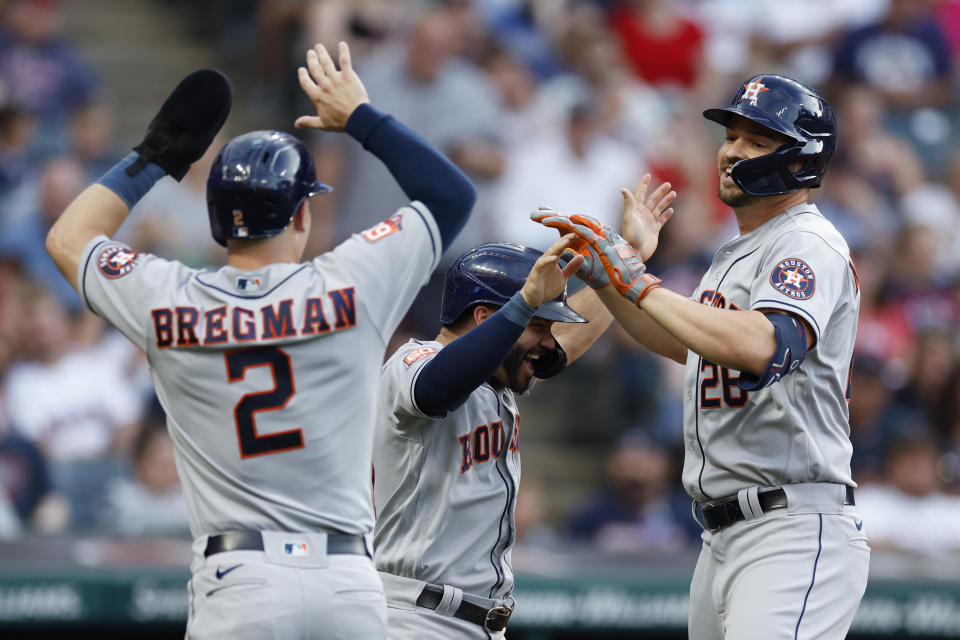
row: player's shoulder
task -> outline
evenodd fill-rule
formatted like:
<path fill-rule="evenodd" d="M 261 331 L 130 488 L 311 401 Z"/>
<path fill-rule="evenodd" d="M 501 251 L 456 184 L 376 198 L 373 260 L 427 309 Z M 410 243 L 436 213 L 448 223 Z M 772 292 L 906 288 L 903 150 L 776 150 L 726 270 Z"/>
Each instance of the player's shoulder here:
<path fill-rule="evenodd" d="M 774 235 L 774 241 L 803 242 L 828 247 L 842 257 L 849 256 L 849 247 L 845 239 L 833 223 L 819 211 L 815 204 L 805 203 L 787 210 L 783 215 Z"/>
<path fill-rule="evenodd" d="M 149 272 L 151 278 L 156 278 L 158 273 L 165 272 L 176 273 L 178 278 L 183 279 L 191 277 L 198 270 L 175 260 L 167 259 L 152 253 L 137 250 L 120 241 L 101 235 L 91 240 L 86 250 L 87 256 L 84 262 L 85 270 L 97 272 L 107 280 L 120 280 L 132 275 L 141 275 L 145 272 Z"/>
<path fill-rule="evenodd" d="M 435 341 L 427 341 L 415 339 L 411 339 L 399 346 L 386 362 L 385 367 L 398 368 L 408 368 L 420 360 L 428 358 L 439 351 L 444 346 L 440 343 Z"/>

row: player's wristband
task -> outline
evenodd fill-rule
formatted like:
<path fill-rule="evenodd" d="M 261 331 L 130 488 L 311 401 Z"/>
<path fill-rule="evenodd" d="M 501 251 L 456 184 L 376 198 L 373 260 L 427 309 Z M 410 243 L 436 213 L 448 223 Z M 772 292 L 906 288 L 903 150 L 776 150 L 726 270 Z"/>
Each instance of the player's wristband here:
<path fill-rule="evenodd" d="M 526 327 L 534 316 L 536 312 L 536 308 L 530 307 L 523 298 L 521 293 L 518 290 L 511 298 L 500 310 L 500 311 L 507 319 L 516 324 L 521 326 Z"/>
<path fill-rule="evenodd" d="M 123 200 L 130 209 L 166 174 L 165 170 L 154 162 L 148 162 L 141 171 L 131 176 L 126 172 L 126 168 L 131 165 L 139 159 L 139 155 L 135 152 L 130 154 L 106 172 L 97 182 L 111 190 Z"/>

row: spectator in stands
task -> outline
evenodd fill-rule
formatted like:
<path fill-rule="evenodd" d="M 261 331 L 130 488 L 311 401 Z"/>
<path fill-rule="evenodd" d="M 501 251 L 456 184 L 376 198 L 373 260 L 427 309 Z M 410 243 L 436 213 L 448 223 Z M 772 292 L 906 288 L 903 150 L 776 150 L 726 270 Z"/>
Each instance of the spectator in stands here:
<path fill-rule="evenodd" d="M 943 453 L 938 464 L 938 470 L 941 481 L 945 484 L 948 491 L 954 494 L 960 494 L 960 362 L 955 362 L 952 370 L 948 376 L 942 394 L 935 411 L 936 418 L 934 423 L 939 437 Z"/>
<path fill-rule="evenodd" d="M 112 107 L 105 101 L 88 103 L 76 110 L 70 119 L 69 138 L 69 152 L 84 168 L 87 183 L 93 182 L 115 164 L 121 156 L 116 146 L 115 131 L 115 117 Z"/>
<path fill-rule="evenodd" d="M 471 176 L 480 191 L 476 212 L 483 208 L 485 182 L 498 178 L 503 170 L 500 127 L 501 119 L 496 89 L 482 71 L 458 57 L 461 16 L 458 10 L 438 4 L 420 15 L 400 47 L 384 47 L 373 57 L 357 62 L 369 92 L 381 101 L 381 106 L 440 149 Z M 355 145 L 341 145 L 339 139 L 321 150 L 318 170 L 335 165 L 336 176 L 321 176 L 338 187 L 315 213 L 315 220 L 336 209 L 337 214 L 323 239 L 323 229 L 316 229 L 307 252 L 323 249 L 314 245 L 321 242 L 336 243 L 347 237 L 357 228 L 378 223 L 378 212 L 407 202 L 380 162 Z M 447 249 L 446 255 L 455 256 L 476 244 L 477 233 L 483 233 L 483 216 L 475 214 L 455 245 Z"/>
<path fill-rule="evenodd" d="M 932 425 L 937 418 L 936 413 L 938 403 L 945 392 L 946 385 L 950 373 L 958 361 L 957 333 L 955 327 L 933 325 L 923 329 L 917 334 L 906 382 L 896 393 L 896 397 L 899 402 L 922 415 L 926 423 Z"/>
<path fill-rule="evenodd" d="M 857 489 L 857 511 L 863 519 L 865 532 L 873 548 L 899 551 L 935 557 L 960 551 L 960 497 L 949 495 L 943 492 L 937 477 L 937 463 L 940 453 L 934 439 L 925 431 L 891 442 L 886 458 L 886 483 L 867 486 Z"/>
<path fill-rule="evenodd" d="M 847 87 L 867 87 L 882 97 L 886 110 L 885 119 L 887 128 L 898 132 L 909 140 L 918 149 L 927 169 L 934 171 L 945 163 L 945 153 L 951 150 L 951 116 L 945 111 L 956 106 L 953 85 L 953 59 L 944 33 L 937 22 L 933 2 L 912 0 L 890 0 L 887 13 L 880 20 L 849 31 L 839 41 L 834 56 L 833 76 L 827 92 L 837 98 Z"/>
<path fill-rule="evenodd" d="M 518 487 L 514 519 L 516 531 L 516 541 L 518 545 L 529 548 L 546 549 L 555 549 L 560 545 L 561 541 L 559 534 L 546 520 L 547 509 L 545 492 L 542 484 L 537 478 L 527 474 L 523 478 Z"/>
<path fill-rule="evenodd" d="M 848 31 L 840 38 L 835 51 L 833 68 L 835 89 L 844 85 L 859 85 L 868 87 L 879 93 L 888 107 L 896 109 L 912 109 L 925 106 L 943 106 L 953 102 L 951 84 L 952 62 L 950 50 L 945 37 L 933 13 L 933 2 L 912 0 L 890 0 L 887 14 L 876 21 Z"/>
<path fill-rule="evenodd" d="M 52 533 L 63 531 L 67 526 L 69 518 L 69 506 L 63 497 L 53 491 L 46 460 L 41 451 L 32 443 L 12 430 L 2 395 L 0 393 L 0 538 L 13 539 L 25 530 Z M 0 334 L 0 389 L 2 389 L 6 376 L 16 357 L 11 325 L 3 325 Z M 0 317 L 14 309 L 0 301 Z"/>
<path fill-rule="evenodd" d="M 9 104 L 0 108 L 0 228 L 10 222 L 11 210 L 17 206 L 14 199 L 17 191 L 26 185 L 34 169 L 29 154 L 36 132 L 36 121 L 25 109 Z"/>
<path fill-rule="evenodd" d="M 588 541 L 607 551 L 649 553 L 674 552 L 688 548 L 699 537 L 700 529 L 690 515 L 690 500 L 680 493 L 670 454 L 641 432 L 629 432 L 621 438 L 607 460 L 606 471 L 608 485 L 584 504 L 571 518 L 569 528 L 571 535 L 575 538 Z"/>
<path fill-rule="evenodd" d="M 127 342 L 125 351 L 78 347 L 72 336 L 80 321 L 77 316 L 71 317 L 55 297 L 43 290 L 35 290 L 28 297 L 22 359 L 11 367 L 3 386 L 4 403 L 13 429 L 39 448 L 48 460 L 54 488 L 69 498 L 73 527 L 82 528 L 92 525 L 106 482 L 125 468 L 130 440 L 144 407 L 140 391 L 123 355 L 136 349 Z"/>
<path fill-rule="evenodd" d="M 66 131 L 70 115 L 83 106 L 100 98 L 101 82 L 96 73 L 66 41 L 62 34 L 62 21 L 57 3 L 41 0 L 7 0 L 0 29 L 0 91 L 9 102 L 29 111 L 38 121 L 38 134 L 34 151 L 40 158 L 64 151 L 66 146 Z"/>
<path fill-rule="evenodd" d="M 44 240 L 48 231 L 63 210 L 80 192 L 85 185 L 83 169 L 77 161 L 67 155 L 48 160 L 41 169 L 38 182 L 37 200 L 31 213 L 14 221 L 0 229 L 0 258 L 13 258 L 21 263 L 26 274 L 55 294 L 60 302 L 72 312 L 82 311 L 82 304 L 78 295 L 60 274 L 44 248 Z"/>
<path fill-rule="evenodd" d="M 132 457 L 132 475 L 113 478 L 107 488 L 107 496 L 100 524 L 101 531 L 133 537 L 177 536 L 189 538 L 189 521 L 186 501 L 181 489 L 174 460 L 172 442 L 163 419 L 162 410 L 141 425 L 133 444 Z"/>
<path fill-rule="evenodd" d="M 497 235 L 543 251 L 551 245 L 556 234 L 550 229 L 530 224 L 529 213 L 542 206 L 558 203 L 569 213 L 589 211 L 603 222 L 617 227 L 623 205 L 620 189 L 634 187 L 646 168 L 635 151 L 623 143 L 602 134 L 599 130 L 600 107 L 590 94 L 569 108 L 564 128 L 511 149 L 507 162 L 507 169 L 500 185 L 495 208 Z"/>
<path fill-rule="evenodd" d="M 894 387 L 889 383 L 890 373 L 885 370 L 885 363 L 873 355 L 861 355 L 854 358 L 851 380 L 851 393 L 849 401 L 850 438 L 853 446 L 852 471 L 858 483 L 873 483 L 882 481 L 884 472 L 884 457 L 891 443 L 919 424 L 923 424 L 923 416 L 893 399 Z"/>
<path fill-rule="evenodd" d="M 622 0 L 610 11 L 609 20 L 613 30 L 619 38 L 627 59 L 637 76 L 650 85 L 669 92 L 684 92 L 699 91 L 703 81 L 702 75 L 706 68 L 703 57 L 705 34 L 700 25 L 683 14 L 674 0 Z"/>

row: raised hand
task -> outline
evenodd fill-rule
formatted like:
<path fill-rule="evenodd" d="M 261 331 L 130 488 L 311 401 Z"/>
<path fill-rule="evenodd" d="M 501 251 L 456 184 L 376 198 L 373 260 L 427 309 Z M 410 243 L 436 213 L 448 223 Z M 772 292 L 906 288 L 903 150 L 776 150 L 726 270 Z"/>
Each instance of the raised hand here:
<path fill-rule="evenodd" d="M 580 267 L 583 262 L 583 257 L 579 255 L 568 261 L 566 265 L 561 267 L 558 260 L 564 252 L 569 250 L 569 246 L 577 238 L 575 234 L 569 233 L 559 239 L 539 257 L 530 272 L 520 292 L 526 303 L 531 307 L 535 308 L 544 302 L 554 299 L 562 293 L 569 279 Z"/>
<path fill-rule="evenodd" d="M 582 255 L 587 256 L 585 264 L 591 264 L 591 272 L 602 271 L 603 276 L 591 274 L 589 281 L 584 275 L 584 266 L 578 271 L 578 275 L 596 289 L 611 283 L 621 295 L 634 304 L 639 305 L 641 300 L 653 289 L 660 285 L 661 279 L 646 272 L 645 266 L 633 247 L 621 236 L 611 228 L 588 216 L 575 215 L 568 218 L 561 215 L 544 215 L 548 213 L 557 213 L 552 210 L 542 210 L 530 215 L 532 219 L 545 225 L 560 229 L 562 233 L 572 232 L 578 237 L 571 246 Z M 598 271 L 597 265 L 602 266 Z"/>
<path fill-rule="evenodd" d="M 318 44 L 306 54 L 306 67 L 298 67 L 298 78 L 303 91 L 316 107 L 317 116 L 301 116 L 294 121 L 297 128 L 305 127 L 333 131 L 343 131 L 350 116 L 360 104 L 370 103 L 365 87 L 359 77 L 353 69 L 348 45 L 344 42 L 339 42 L 339 71 L 323 44 Z"/>
<path fill-rule="evenodd" d="M 648 260 L 656 250 L 660 231 L 665 223 L 673 214 L 675 210 L 669 205 L 677 198 L 677 193 L 671 190 L 671 183 L 665 182 L 648 194 L 648 189 L 653 178 L 648 172 L 642 178 L 634 193 L 626 189 L 620 190 L 624 200 L 622 223 L 622 235 L 637 251 L 642 261 Z"/>
<path fill-rule="evenodd" d="M 584 258 L 583 262 L 577 272 L 577 276 L 591 288 L 600 289 L 609 285 L 610 281 L 603 264 L 594 247 L 581 237 L 588 232 L 602 233 L 605 226 L 589 216 L 577 215 L 570 217 L 561 214 L 554 209 L 542 207 L 537 211 L 530 214 L 531 219 L 543 225 L 557 229 L 562 234 L 574 233 L 575 238 L 564 252 L 562 259 L 570 259 L 574 254 L 578 254 Z"/>

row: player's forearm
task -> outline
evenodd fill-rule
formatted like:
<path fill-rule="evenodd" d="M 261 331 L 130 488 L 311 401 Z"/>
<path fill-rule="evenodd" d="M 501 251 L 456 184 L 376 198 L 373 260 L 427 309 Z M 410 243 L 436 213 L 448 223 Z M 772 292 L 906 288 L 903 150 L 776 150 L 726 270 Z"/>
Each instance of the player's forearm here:
<path fill-rule="evenodd" d="M 101 234 L 111 236 L 117 231 L 129 212 L 129 208 L 117 194 L 100 184 L 94 184 L 83 191 L 67 207 L 50 230 L 46 238 L 46 248 L 60 272 L 75 289 L 77 288 L 77 269 L 84 250 L 91 239 Z"/>
<path fill-rule="evenodd" d="M 448 247 L 465 225 L 476 199 L 476 190 L 468 177 L 447 158 L 420 136 L 392 117 L 379 112 L 368 104 L 361 104 L 351 115 L 346 125 L 347 132 L 384 163 L 406 195 L 412 200 L 419 200 L 429 208 L 437 224 L 444 247 Z"/>
<path fill-rule="evenodd" d="M 426 364 L 418 376 L 414 389 L 414 398 L 419 408 L 428 415 L 441 415 L 462 405 L 472 392 L 492 376 L 507 357 L 535 313 L 535 309 L 526 304 L 518 293 L 495 313 L 478 325 L 449 343 Z"/>
<path fill-rule="evenodd" d="M 721 309 L 698 303 L 664 288 L 659 288 L 650 292 L 642 301 L 643 311 L 667 332 L 688 348 L 714 364 L 759 375 L 764 371 L 777 346 L 774 327 L 760 311 Z"/>
<path fill-rule="evenodd" d="M 671 359 L 681 364 L 686 363 L 687 353 L 687 347 L 675 337 L 657 323 L 646 311 L 639 309 L 621 296 L 612 286 L 597 291 L 599 298 L 624 330 L 640 344 L 649 350 L 657 354 Z"/>
<path fill-rule="evenodd" d="M 588 323 L 554 323 L 552 332 L 567 354 L 569 364 L 584 354 L 587 350 L 606 330 L 613 320 L 613 316 L 596 294 L 594 290 L 589 287 L 585 287 L 570 298 L 567 303 L 578 313 L 588 319 Z"/>

